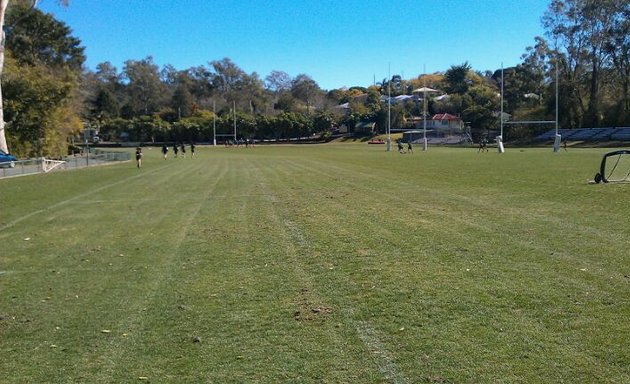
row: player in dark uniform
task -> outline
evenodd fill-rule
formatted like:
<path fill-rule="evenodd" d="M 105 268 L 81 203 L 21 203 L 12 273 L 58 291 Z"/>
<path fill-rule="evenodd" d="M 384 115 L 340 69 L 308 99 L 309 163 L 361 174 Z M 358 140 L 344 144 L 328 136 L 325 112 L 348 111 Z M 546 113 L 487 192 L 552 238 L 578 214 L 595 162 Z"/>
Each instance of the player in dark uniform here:
<path fill-rule="evenodd" d="M 135 155 L 137 166 L 137 168 L 140 168 L 142 164 L 142 156 L 143 156 L 141 147 L 137 147 L 136 150 Z"/>
<path fill-rule="evenodd" d="M 489 151 L 487 147 L 487 142 L 486 138 L 482 138 L 479 143 L 479 147 L 478 152 L 482 152 L 486 151 L 487 152 Z"/>
<path fill-rule="evenodd" d="M 404 152 L 404 148 L 402 142 L 403 141 L 398 140 L 397 142 L 398 152 L 402 154 L 406 153 Z"/>

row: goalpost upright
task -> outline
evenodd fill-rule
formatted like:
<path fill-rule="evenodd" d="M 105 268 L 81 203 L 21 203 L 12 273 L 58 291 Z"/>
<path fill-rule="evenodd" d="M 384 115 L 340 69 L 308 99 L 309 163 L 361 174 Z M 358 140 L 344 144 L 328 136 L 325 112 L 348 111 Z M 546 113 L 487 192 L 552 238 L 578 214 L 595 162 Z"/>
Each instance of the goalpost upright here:
<path fill-rule="evenodd" d="M 423 73 L 424 71 L 423 78 L 423 151 L 427 151 L 428 149 L 428 142 L 426 134 L 427 122 L 426 123 L 427 109 L 427 98 L 426 75 L 426 63 L 423 67 Z"/>
<path fill-rule="evenodd" d="M 559 133 L 559 86 L 558 65 L 558 61 L 556 58 L 555 84 L 555 102 L 556 106 L 555 115 L 555 133 L 554 148 L 554 152 L 559 152 L 560 148 L 561 140 L 561 136 Z"/>
<path fill-rule="evenodd" d="M 500 135 L 496 138 L 497 146 L 499 153 L 504 153 L 503 139 L 504 111 L 503 112 L 504 102 L 504 77 L 503 62 L 501 62 L 501 86 L 500 90 L 501 94 L 500 109 Z"/>
<path fill-rule="evenodd" d="M 555 136 L 553 148 L 554 152 L 559 152 L 561 144 L 561 136 L 559 133 L 559 90 L 558 85 L 559 81 L 558 68 L 558 64 L 556 59 L 555 78 L 555 120 L 544 120 L 522 121 L 504 121 L 504 112 L 503 108 L 504 104 L 504 76 L 503 63 L 501 63 L 501 83 L 500 92 L 501 98 L 500 105 L 500 134 L 497 138 L 498 149 L 500 153 L 504 153 L 503 138 L 503 128 L 504 124 L 546 124 L 555 123 Z"/>
<path fill-rule="evenodd" d="M 237 143 L 237 131 L 236 114 L 236 110 L 235 101 L 233 101 L 233 108 L 232 112 L 233 120 L 233 133 L 221 134 L 216 134 L 216 121 L 217 117 L 216 110 L 216 100 L 213 99 L 213 115 L 214 113 L 213 120 L 213 146 L 217 146 L 217 136 L 222 137 L 229 137 L 233 138 L 234 142 Z"/>
<path fill-rule="evenodd" d="M 213 146 L 216 147 L 216 100 L 213 99 Z"/>
<path fill-rule="evenodd" d="M 387 152 L 391 151 L 391 63 L 388 63 L 388 120 L 387 129 L 386 150 Z"/>

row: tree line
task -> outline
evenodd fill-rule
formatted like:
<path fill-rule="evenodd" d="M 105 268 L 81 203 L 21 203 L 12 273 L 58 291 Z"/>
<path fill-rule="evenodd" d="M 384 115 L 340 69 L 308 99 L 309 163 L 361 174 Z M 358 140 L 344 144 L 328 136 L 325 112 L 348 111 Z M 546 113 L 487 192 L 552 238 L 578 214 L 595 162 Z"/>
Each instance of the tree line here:
<path fill-rule="evenodd" d="M 181 70 L 169 65 L 159 66 L 151 57 L 126 61 L 120 70 L 108 62 L 99 63 L 94 70 L 85 69 L 84 47 L 64 23 L 22 1 L 11 2 L 6 15 L 5 59 L 2 82 L 7 141 L 11 151 L 22 156 L 58 156 L 64 154 L 74 137 L 78 139 L 85 128 L 96 128 L 105 139 L 153 142 L 209 142 L 215 133 L 232 136 L 234 123 L 238 126 L 238 136 L 259 139 L 283 139 L 331 134 L 336 127 L 345 126 L 351 129 L 360 122 L 375 122 L 378 130 L 384 132 L 390 121 L 393 128 L 411 128 L 424 111 L 418 97 L 394 103 L 388 115 L 388 96 L 413 95 L 416 89 L 425 86 L 437 89 L 442 97 L 428 99 L 428 114 L 449 113 L 461 117 L 476 136 L 499 127 L 500 89 L 504 90 L 504 111 L 514 120 L 554 120 L 556 76 L 560 93 L 559 115 L 561 128 L 630 126 L 630 5 L 625 0 L 552 0 L 542 19 L 547 37 L 536 37 L 532 46 L 526 48 L 519 65 L 499 71 L 475 71 L 468 62 L 452 66 L 443 72 L 424 74 L 408 79 L 396 75 L 369 86 L 324 90 L 306 73 L 293 77 L 279 69 L 262 78 L 257 72 L 247 73 L 229 58 L 211 61 L 204 65 Z M 526 139 L 550 127 L 540 126 L 510 126 L 509 137 Z"/>

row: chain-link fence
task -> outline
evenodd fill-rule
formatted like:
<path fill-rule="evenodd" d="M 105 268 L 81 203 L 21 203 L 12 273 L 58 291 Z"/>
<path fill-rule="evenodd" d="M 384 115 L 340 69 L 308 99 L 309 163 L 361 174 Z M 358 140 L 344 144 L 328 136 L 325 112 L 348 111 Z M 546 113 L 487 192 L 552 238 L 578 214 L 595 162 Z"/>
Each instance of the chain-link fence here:
<path fill-rule="evenodd" d="M 100 165 L 113 162 L 126 161 L 131 160 L 131 153 L 127 152 L 107 152 L 92 148 L 90 152 L 78 155 L 67 156 L 57 160 L 49 160 L 44 158 L 23 160 L 9 163 L 0 163 L 0 178 L 5 177 L 25 175 L 39 173 L 48 172 L 63 169 L 72 169 Z"/>

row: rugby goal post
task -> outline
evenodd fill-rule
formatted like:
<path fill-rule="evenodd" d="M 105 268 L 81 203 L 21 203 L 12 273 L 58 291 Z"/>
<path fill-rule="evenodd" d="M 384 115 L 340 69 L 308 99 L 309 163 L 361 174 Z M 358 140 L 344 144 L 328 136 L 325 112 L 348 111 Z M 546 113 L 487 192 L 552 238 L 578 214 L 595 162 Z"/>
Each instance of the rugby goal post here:
<path fill-rule="evenodd" d="M 500 122 L 500 127 L 501 131 L 500 135 L 497 139 L 497 144 L 499 138 L 503 139 L 503 124 L 540 124 L 555 123 L 555 138 L 553 148 L 554 153 L 559 153 L 562 139 L 559 133 L 559 73 L 557 63 L 555 66 L 555 120 L 552 121 L 548 120 L 520 121 L 510 121 L 508 122 L 504 121 L 504 112 L 503 108 L 504 102 L 504 78 L 503 63 L 501 63 L 501 84 L 500 95 L 501 99 Z M 500 154 L 504 151 L 502 142 L 498 145 Z"/>
<path fill-rule="evenodd" d="M 554 152 L 559 152 L 560 150 L 562 138 L 560 134 L 556 133 L 553 147 Z"/>
<path fill-rule="evenodd" d="M 504 153 L 505 151 L 503 143 L 503 140 L 502 135 L 500 135 L 495 138 L 496 139 L 497 147 L 499 153 Z"/>

